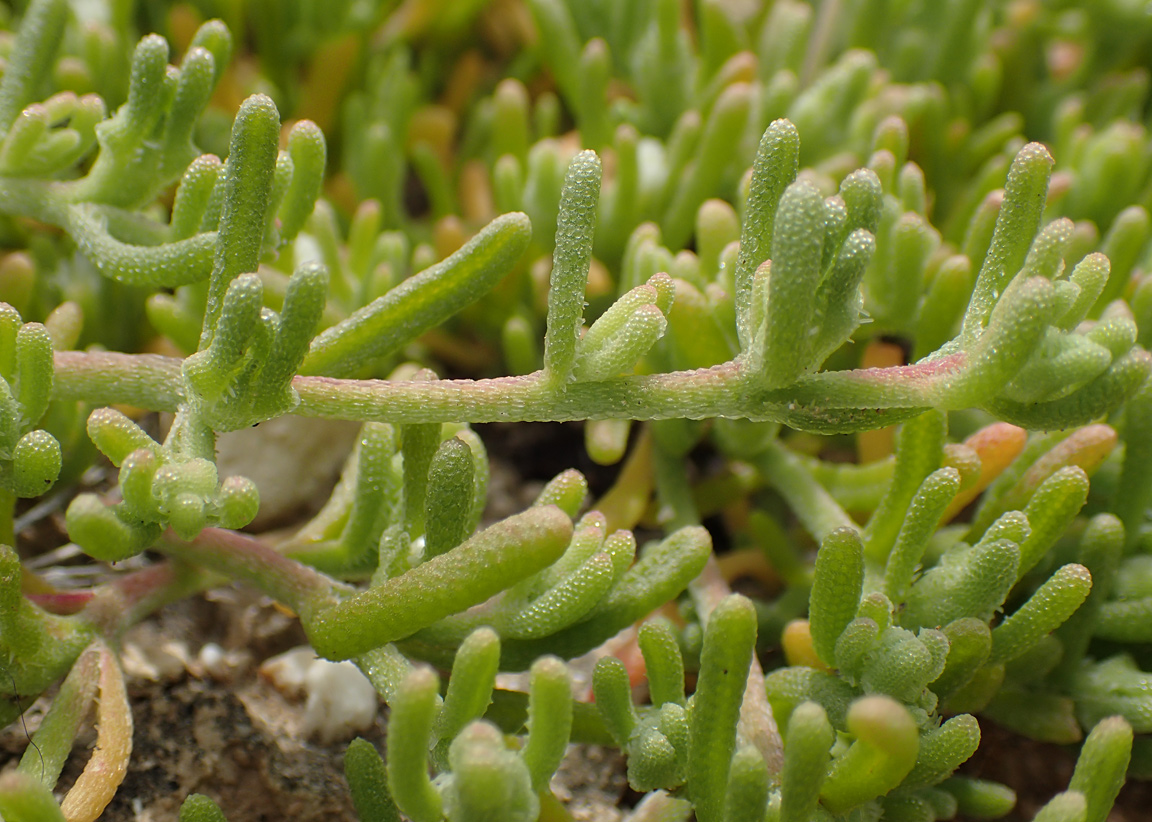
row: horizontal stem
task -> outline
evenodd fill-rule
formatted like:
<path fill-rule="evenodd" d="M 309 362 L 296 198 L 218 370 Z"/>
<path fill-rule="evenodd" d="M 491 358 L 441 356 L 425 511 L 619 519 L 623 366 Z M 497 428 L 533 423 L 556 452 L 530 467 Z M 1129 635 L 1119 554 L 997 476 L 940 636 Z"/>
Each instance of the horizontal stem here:
<path fill-rule="evenodd" d="M 196 568 L 179 563 L 167 562 L 150 566 L 117 578 L 108 584 L 94 590 L 82 611 L 82 616 L 96 627 L 107 639 L 111 640 L 162 607 L 206 588 L 218 581 L 215 577 Z"/>
<path fill-rule="evenodd" d="M 822 372 L 799 380 L 792 385 L 771 393 L 792 395 L 793 402 L 808 404 L 830 403 L 841 408 L 887 408 L 936 407 L 946 410 L 960 410 L 965 405 L 944 409 L 939 395 L 942 389 L 961 377 L 967 366 L 967 355 L 961 351 L 934 359 L 907 365 Z"/>
<path fill-rule="evenodd" d="M 442 380 L 419 382 L 392 382 L 376 380 L 341 380 L 319 377 L 297 378 L 293 384 L 302 400 L 295 414 L 402 423 L 427 422 L 558 421 L 619 418 L 635 419 L 702 418 L 718 416 L 744 416 L 739 370 L 734 362 L 708 369 L 649 376 L 623 377 L 604 381 L 571 383 L 556 389 L 538 372 L 526 376 L 476 380 Z"/>
<path fill-rule="evenodd" d="M 77 400 L 96 406 L 125 404 L 157 411 L 174 411 L 182 400 L 182 360 L 150 354 L 128 354 L 104 351 L 85 352 L 77 351 L 64 351 L 55 353 L 55 372 L 53 388 L 53 400 Z"/>
<path fill-rule="evenodd" d="M 894 424 L 931 406 L 935 387 L 960 374 L 966 364 L 962 354 L 931 362 L 893 368 L 820 373 L 782 389 L 766 390 L 751 385 L 740 360 L 702 369 L 651 375 L 623 376 L 601 381 L 574 382 L 558 387 L 545 382 L 541 372 L 525 376 L 475 380 L 400 381 L 338 379 L 318 376 L 297 376 L 292 383 L 301 400 L 295 415 L 396 423 L 523 421 L 561 421 L 590 419 L 741 418 L 782 423 L 809 430 L 852 431 Z M 157 410 L 175 410 L 182 400 L 181 360 L 153 355 L 69 351 L 57 353 L 54 400 L 80 400 L 93 404 L 127 404 Z"/>

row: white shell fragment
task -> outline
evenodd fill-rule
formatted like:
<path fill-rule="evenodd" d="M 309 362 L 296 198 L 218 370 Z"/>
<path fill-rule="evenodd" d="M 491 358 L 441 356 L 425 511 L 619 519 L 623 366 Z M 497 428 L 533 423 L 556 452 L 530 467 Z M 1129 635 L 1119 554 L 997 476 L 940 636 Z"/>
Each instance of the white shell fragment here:
<path fill-rule="evenodd" d="M 378 699 L 375 689 L 359 669 L 349 661 L 336 663 L 318 658 L 311 647 L 300 647 L 270 659 L 260 667 L 260 671 L 281 693 L 291 697 L 306 696 L 305 711 L 297 731 L 303 736 L 314 738 L 324 744 L 349 739 L 371 727 L 376 718 Z"/>

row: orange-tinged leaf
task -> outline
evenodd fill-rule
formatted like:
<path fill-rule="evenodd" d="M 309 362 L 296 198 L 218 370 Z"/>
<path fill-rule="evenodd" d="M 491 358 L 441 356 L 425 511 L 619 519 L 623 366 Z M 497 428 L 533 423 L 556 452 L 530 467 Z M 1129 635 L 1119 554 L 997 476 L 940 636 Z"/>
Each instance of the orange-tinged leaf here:
<path fill-rule="evenodd" d="M 1058 444 L 1046 455 L 1040 458 L 1025 477 L 1029 477 L 1034 472 L 1040 472 L 1048 476 L 1061 468 L 1074 465 L 1084 469 L 1086 473 L 1091 474 L 1111 452 L 1117 443 L 1117 433 L 1111 426 L 1104 424 L 1094 424 L 1080 429 Z"/>
<path fill-rule="evenodd" d="M 803 666 L 825 671 L 829 670 L 828 666 L 820 659 L 816 652 L 813 644 L 809 622 L 805 619 L 797 619 L 789 622 L 785 627 L 782 634 L 782 645 L 787 663 L 793 666 Z"/>
<path fill-rule="evenodd" d="M 1023 450 L 1028 434 L 1023 428 L 999 421 L 976 432 L 966 439 L 963 444 L 972 450 L 979 456 L 981 467 L 979 477 L 974 484 L 960 492 L 946 510 L 942 518 L 942 524 L 950 521 L 992 483 Z"/>
<path fill-rule="evenodd" d="M 1002 506 L 1005 511 L 1023 507 L 1044 481 L 1062 469 L 1073 466 L 1081 468 L 1090 477 L 1118 443 L 1118 434 L 1112 427 L 1105 424 L 1095 424 L 1079 429 L 1057 444 L 1033 464 L 1005 496 Z"/>
<path fill-rule="evenodd" d="M 132 748 L 133 724 L 122 672 L 114 654 L 102 643 L 99 647 L 100 659 L 99 697 L 97 708 L 97 743 L 90 759 L 60 806 L 67 822 L 95 822 L 101 815 L 125 777 Z"/>

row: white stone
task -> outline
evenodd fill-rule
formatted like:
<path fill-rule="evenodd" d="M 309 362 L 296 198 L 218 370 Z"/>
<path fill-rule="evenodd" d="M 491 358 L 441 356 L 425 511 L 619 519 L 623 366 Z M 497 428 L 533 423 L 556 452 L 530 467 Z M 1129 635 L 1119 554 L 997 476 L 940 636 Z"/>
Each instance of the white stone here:
<path fill-rule="evenodd" d="M 317 657 L 313 649 L 302 646 L 268 660 L 260 667 L 260 672 L 279 690 L 287 696 L 306 696 L 304 715 L 298 728 L 300 735 L 316 738 L 324 744 L 347 739 L 371 727 L 376 718 L 378 699 L 376 691 L 361 671 L 350 661 L 335 663 Z"/>

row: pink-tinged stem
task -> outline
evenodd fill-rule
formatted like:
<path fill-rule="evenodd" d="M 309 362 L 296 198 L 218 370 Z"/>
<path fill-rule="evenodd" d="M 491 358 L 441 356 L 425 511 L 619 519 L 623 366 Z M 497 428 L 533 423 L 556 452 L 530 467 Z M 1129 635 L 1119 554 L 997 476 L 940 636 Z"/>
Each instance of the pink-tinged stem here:
<path fill-rule="evenodd" d="M 107 637 L 114 637 L 162 607 L 219 582 L 215 576 L 181 563 L 160 563 L 120 577 L 92 591 L 59 595 L 51 594 L 47 597 L 72 596 L 78 599 L 87 596 L 88 600 L 81 614 Z M 38 601 L 37 596 L 29 596 L 31 600 Z"/>
<path fill-rule="evenodd" d="M 791 395 L 795 401 L 805 403 L 830 403 L 838 407 L 907 407 L 914 406 L 929 407 L 937 405 L 935 395 L 942 386 L 960 377 L 967 367 L 968 357 L 963 351 L 910 365 L 823 372 L 801 380 L 792 386 L 771 393 Z"/>
<path fill-rule="evenodd" d="M 39 594 L 33 593 L 25 594 L 28 600 L 50 613 L 58 615 L 72 615 L 82 610 L 94 598 L 94 593 L 88 589 L 78 591 L 65 591 L 53 593 Z"/>
<path fill-rule="evenodd" d="M 306 615 L 323 605 L 330 604 L 344 588 L 328 577 L 303 564 L 284 556 L 260 540 L 237 532 L 216 528 L 207 528 L 191 541 L 184 541 L 169 531 L 156 547 L 159 551 L 184 562 L 204 567 L 234 580 L 242 581 L 267 594 L 299 614 Z"/>

